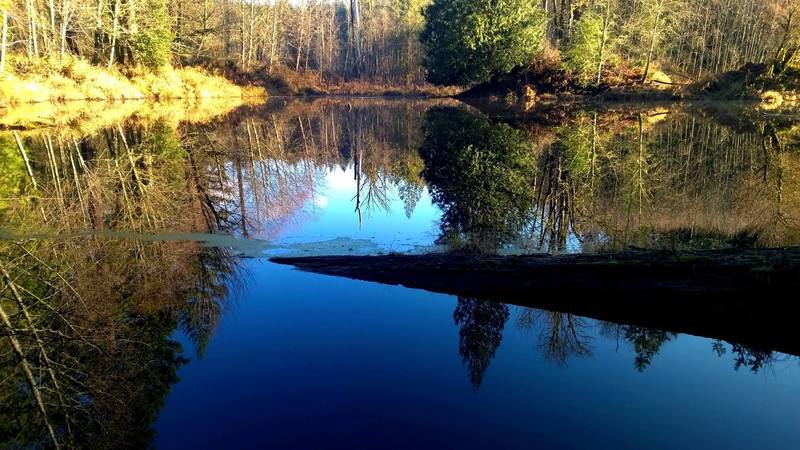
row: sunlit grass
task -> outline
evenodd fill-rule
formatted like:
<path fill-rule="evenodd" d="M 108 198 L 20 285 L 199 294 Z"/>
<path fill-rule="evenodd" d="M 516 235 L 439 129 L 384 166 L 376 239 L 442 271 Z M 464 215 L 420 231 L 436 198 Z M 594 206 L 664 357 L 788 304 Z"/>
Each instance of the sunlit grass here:
<path fill-rule="evenodd" d="M 221 77 L 196 68 L 177 68 L 165 67 L 155 71 L 140 69 L 130 69 L 124 74 L 117 70 L 96 66 L 75 58 L 66 57 L 62 59 L 37 59 L 17 58 L 10 61 L 7 71 L 0 78 L 0 107 L 20 104 L 78 100 L 120 100 L 143 99 L 159 100 L 170 99 L 201 99 L 231 97 L 265 96 L 264 90 L 256 88 L 242 88 Z"/>

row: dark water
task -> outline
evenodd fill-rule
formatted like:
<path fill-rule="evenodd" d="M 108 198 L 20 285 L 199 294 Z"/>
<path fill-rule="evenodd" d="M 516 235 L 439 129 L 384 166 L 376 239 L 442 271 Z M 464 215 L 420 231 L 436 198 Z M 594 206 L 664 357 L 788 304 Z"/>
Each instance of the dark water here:
<path fill-rule="evenodd" d="M 484 112 L 454 101 L 397 101 L 342 99 L 272 104 L 242 109 L 207 121 L 179 124 L 135 118 L 110 126 L 17 133 L 30 161 L 30 173 L 12 133 L 0 133 L 0 272 L 4 336 L 0 338 L 0 443 L 11 448 L 61 447 L 258 448 L 795 448 L 800 437 L 800 365 L 796 355 L 751 345 L 505 304 L 501 299 L 472 299 L 307 273 L 268 262 L 272 255 L 376 254 L 455 250 L 473 253 L 587 252 L 639 248 L 692 249 L 797 246 L 800 196 L 798 132 L 792 119 L 752 111 L 629 107 L 603 111 L 557 109 L 522 113 Z"/>

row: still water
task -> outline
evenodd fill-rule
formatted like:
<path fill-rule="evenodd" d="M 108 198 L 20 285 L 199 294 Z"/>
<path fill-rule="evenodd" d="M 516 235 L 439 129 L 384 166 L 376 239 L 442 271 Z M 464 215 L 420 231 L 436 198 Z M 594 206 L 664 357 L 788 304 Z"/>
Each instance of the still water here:
<path fill-rule="evenodd" d="M 371 254 L 446 251 L 513 254 L 594 252 L 635 248 L 693 249 L 797 246 L 800 197 L 798 128 L 792 119 L 751 112 L 665 107 L 489 113 L 455 101 L 322 99 L 307 102 L 282 101 L 184 120 L 135 116 L 112 123 L 0 134 L 0 267 L 3 336 L 0 340 L 0 442 L 6 447 L 171 448 L 796 448 L 800 439 L 800 359 L 770 348 L 506 304 L 500 299 L 474 299 L 303 272 L 268 262 L 275 255 Z"/>

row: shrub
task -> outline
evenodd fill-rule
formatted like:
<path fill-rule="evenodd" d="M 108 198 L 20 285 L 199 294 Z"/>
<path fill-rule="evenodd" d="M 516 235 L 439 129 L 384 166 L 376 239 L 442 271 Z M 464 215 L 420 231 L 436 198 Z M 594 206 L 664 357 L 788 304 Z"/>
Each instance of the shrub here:
<path fill-rule="evenodd" d="M 579 78 L 584 82 L 588 82 L 596 76 L 598 64 L 598 51 L 601 45 L 603 29 L 603 19 L 599 16 L 593 13 L 589 13 L 582 17 L 575 26 L 575 31 L 563 56 L 563 65 L 566 70 Z"/>

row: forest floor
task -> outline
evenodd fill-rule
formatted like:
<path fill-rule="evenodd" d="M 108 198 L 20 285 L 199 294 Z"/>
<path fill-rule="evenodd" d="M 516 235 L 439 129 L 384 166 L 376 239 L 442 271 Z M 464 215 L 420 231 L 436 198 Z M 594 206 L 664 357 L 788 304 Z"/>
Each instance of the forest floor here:
<path fill-rule="evenodd" d="M 445 254 L 271 258 L 272 262 L 291 265 L 305 271 L 422 289 L 464 297 L 485 299 L 581 315 L 598 319 L 651 327 L 764 346 L 800 355 L 800 333 L 793 322 L 800 308 L 797 294 L 800 290 L 800 249 L 730 249 L 689 252 L 637 251 L 606 254 L 507 256 L 475 256 L 456 254 Z"/>
<path fill-rule="evenodd" d="M 462 88 L 449 86 L 441 87 L 427 83 L 413 82 L 388 82 L 357 80 L 331 79 L 325 79 L 317 71 L 296 71 L 284 66 L 274 66 L 271 71 L 267 66 L 247 70 L 243 70 L 231 63 L 214 68 L 225 75 L 225 77 L 240 85 L 249 85 L 263 88 L 272 96 L 352 96 L 375 97 L 453 97 L 461 92 Z"/>

